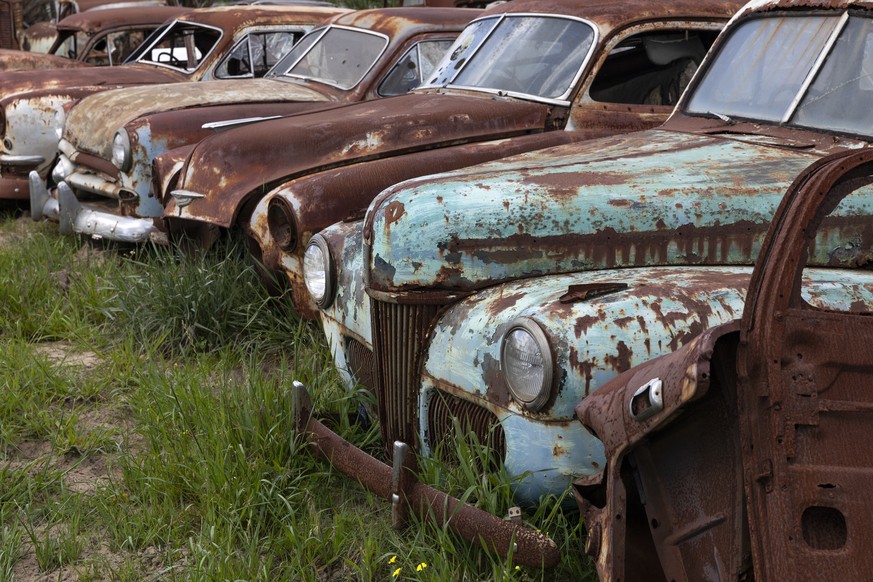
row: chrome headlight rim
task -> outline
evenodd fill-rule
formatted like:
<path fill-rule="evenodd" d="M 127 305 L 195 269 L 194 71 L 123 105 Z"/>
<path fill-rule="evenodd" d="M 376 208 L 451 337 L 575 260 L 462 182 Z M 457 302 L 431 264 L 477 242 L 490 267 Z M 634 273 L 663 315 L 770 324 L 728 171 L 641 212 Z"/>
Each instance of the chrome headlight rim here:
<path fill-rule="evenodd" d="M 292 252 L 298 245 L 298 232 L 296 217 L 293 209 L 286 199 L 279 196 L 274 196 L 268 201 L 266 210 L 267 220 L 267 225 L 271 238 L 283 251 Z"/>
<path fill-rule="evenodd" d="M 304 265 L 304 280 L 307 290 L 315 303 L 319 308 L 324 309 L 330 306 L 334 298 L 335 284 L 335 273 L 334 262 L 330 252 L 329 246 L 325 238 L 317 234 L 312 237 L 307 245 L 304 255 L 303 261 Z M 307 270 L 306 268 L 307 256 L 317 256 L 309 253 L 312 251 L 320 253 L 321 266 L 324 277 L 324 288 L 321 294 L 310 284 L 311 278 L 306 276 Z"/>
<path fill-rule="evenodd" d="M 527 317 L 519 317 L 511 321 L 501 340 L 500 353 L 500 368 L 505 382 L 511 396 L 525 411 L 536 412 L 542 409 L 552 398 L 552 387 L 554 375 L 554 356 L 545 333 L 539 324 Z M 507 363 L 507 350 L 514 332 L 519 331 L 527 334 L 533 341 L 540 354 L 542 361 L 542 377 L 539 388 L 534 396 L 525 395 L 523 390 L 513 382 L 513 378 Z"/>
<path fill-rule="evenodd" d="M 113 140 L 111 161 L 113 165 L 123 172 L 127 172 L 130 169 L 132 161 L 130 136 L 124 128 L 120 128 L 115 133 Z"/>

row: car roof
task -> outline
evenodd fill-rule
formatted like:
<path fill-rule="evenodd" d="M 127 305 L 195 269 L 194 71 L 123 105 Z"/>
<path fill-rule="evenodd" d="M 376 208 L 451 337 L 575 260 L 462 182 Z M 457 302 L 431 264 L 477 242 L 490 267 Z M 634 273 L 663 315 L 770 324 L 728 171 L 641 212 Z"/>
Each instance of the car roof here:
<path fill-rule="evenodd" d="M 63 19 L 57 26 L 58 30 L 80 30 L 91 33 L 107 28 L 128 25 L 133 26 L 151 24 L 160 24 L 168 20 L 179 17 L 195 10 L 189 8 L 162 6 L 151 6 L 147 7 L 136 7 L 118 8 L 83 12 L 75 14 Z"/>
<path fill-rule="evenodd" d="M 296 22 L 309 23 L 330 18 L 338 14 L 349 12 L 348 9 L 336 7 L 308 6 L 283 6 L 257 5 L 255 6 L 234 6 L 205 8 L 190 12 L 178 19 L 184 21 L 190 21 L 217 27 L 227 31 L 238 30 L 254 26 L 276 25 Z"/>
<path fill-rule="evenodd" d="M 484 14 L 521 13 L 531 13 L 564 15 L 585 19 L 593 22 L 603 31 L 623 27 L 633 23 L 654 19 L 708 18 L 724 19 L 728 18 L 737 12 L 744 3 L 736 0 L 549 0 L 515 0 L 486 9 Z"/>
<path fill-rule="evenodd" d="M 363 28 L 384 33 L 393 38 L 398 31 L 402 30 L 404 36 L 410 36 L 426 30 L 436 30 L 443 29 L 460 30 L 470 21 L 482 14 L 482 10 L 463 8 L 441 8 L 401 7 L 399 8 L 381 8 L 358 11 L 338 16 L 332 19 L 332 23 L 345 26 Z"/>

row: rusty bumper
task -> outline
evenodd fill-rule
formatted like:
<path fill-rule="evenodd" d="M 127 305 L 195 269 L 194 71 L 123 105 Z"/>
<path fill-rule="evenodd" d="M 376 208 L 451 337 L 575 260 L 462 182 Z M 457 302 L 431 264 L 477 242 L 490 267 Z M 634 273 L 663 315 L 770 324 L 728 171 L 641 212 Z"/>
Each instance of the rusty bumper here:
<path fill-rule="evenodd" d="M 552 568 L 559 562 L 560 554 L 557 545 L 545 535 L 531 530 L 483 511 L 419 481 L 414 474 L 415 459 L 407 444 L 394 442 L 394 466 L 385 464 L 356 447 L 329 429 L 312 415 L 312 404 L 306 389 L 300 382 L 294 382 L 295 428 L 310 440 L 309 446 L 342 473 L 356 479 L 369 491 L 392 502 L 392 526 L 398 528 L 406 524 L 410 510 L 442 527 L 447 527 L 469 542 L 481 545 L 490 551 L 505 557 L 512 556 L 513 563 L 531 567 Z"/>

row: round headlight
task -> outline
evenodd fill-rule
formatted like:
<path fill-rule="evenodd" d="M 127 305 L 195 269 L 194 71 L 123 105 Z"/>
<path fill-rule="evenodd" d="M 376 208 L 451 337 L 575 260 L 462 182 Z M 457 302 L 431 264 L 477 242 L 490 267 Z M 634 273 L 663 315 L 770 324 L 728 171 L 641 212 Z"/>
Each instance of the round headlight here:
<path fill-rule="evenodd" d="M 303 262 L 304 279 L 308 291 L 317 305 L 321 308 L 325 308 L 329 306 L 333 298 L 333 274 L 332 261 L 326 240 L 319 235 L 315 235 L 310 241 L 306 249 Z"/>
<path fill-rule="evenodd" d="M 285 251 L 291 251 L 297 246 L 297 230 L 293 210 L 283 198 L 279 197 L 274 197 L 269 201 L 267 209 L 267 222 L 270 234 L 273 239 L 280 248 Z"/>
<path fill-rule="evenodd" d="M 113 141 L 111 162 L 122 171 L 128 171 L 131 161 L 131 147 L 129 137 L 127 131 L 122 128 L 116 132 Z"/>
<path fill-rule="evenodd" d="M 545 335 L 541 328 L 530 319 L 520 318 L 511 323 L 509 329 L 503 337 L 501 349 L 501 369 L 510 392 L 515 400 L 526 409 L 534 412 L 542 408 L 548 401 L 551 395 L 552 373 L 553 368 L 552 355 Z"/>

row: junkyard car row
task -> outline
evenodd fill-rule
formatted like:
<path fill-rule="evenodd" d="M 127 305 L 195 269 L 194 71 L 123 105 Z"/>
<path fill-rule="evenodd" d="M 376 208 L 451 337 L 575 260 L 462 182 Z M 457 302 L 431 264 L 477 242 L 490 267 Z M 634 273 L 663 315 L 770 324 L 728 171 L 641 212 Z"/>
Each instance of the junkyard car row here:
<path fill-rule="evenodd" d="M 295 385 L 297 427 L 330 462 L 394 505 L 397 524 L 415 509 L 521 564 L 549 567 L 558 560 L 556 545 L 541 534 L 480 511 L 415 481 L 416 455 L 452 455 L 448 439 L 458 429 L 476 436 L 506 468 L 522 506 L 571 489 L 589 530 L 586 548 L 603 580 L 772 580 L 843 576 L 873 577 L 873 537 L 866 532 L 873 508 L 865 491 L 873 466 L 869 449 L 873 344 L 873 160 L 867 150 L 873 137 L 873 3 L 817 0 L 755 0 L 744 7 L 729 0 L 636 1 L 515 0 L 480 11 L 454 8 L 389 8 L 355 12 L 318 7 L 205 9 L 176 14 L 111 74 L 86 64 L 118 64 L 111 41 L 104 40 L 105 63 L 86 58 L 77 35 L 57 42 L 82 62 L 73 69 L 0 73 L 0 197 L 30 198 L 33 217 L 59 220 L 61 232 L 135 243 L 147 240 L 209 244 L 226 229 L 241 230 L 260 269 L 287 280 L 296 313 L 321 320 L 337 368 L 350 385 L 372 391 L 389 464 L 360 451 L 320 424 L 303 385 Z"/>

